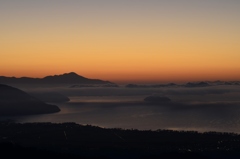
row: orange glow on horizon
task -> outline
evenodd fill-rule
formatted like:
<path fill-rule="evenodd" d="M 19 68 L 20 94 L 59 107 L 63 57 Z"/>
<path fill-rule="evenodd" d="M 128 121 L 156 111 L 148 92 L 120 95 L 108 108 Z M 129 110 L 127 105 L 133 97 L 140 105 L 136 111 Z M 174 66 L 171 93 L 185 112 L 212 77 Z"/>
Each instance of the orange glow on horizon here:
<path fill-rule="evenodd" d="M 0 76 L 13 76 L 20 77 L 24 76 L 33 77 L 42 77 L 50 75 L 61 74 L 69 72 L 75 72 L 88 78 L 94 78 L 125 83 L 130 82 L 167 82 L 213 80 L 240 80 L 240 76 L 239 72 L 240 68 L 240 23 L 239 19 L 240 3 L 236 1 L 218 3 L 206 2 L 201 1 L 182 5 L 180 1 L 172 2 L 154 1 L 133 2 L 121 0 L 121 3 L 113 1 L 106 4 L 102 3 L 96 6 L 93 2 L 81 1 L 76 1 L 68 3 L 62 1 L 57 3 L 52 1 L 51 5 L 41 0 L 36 4 L 30 1 L 22 2 L 18 6 L 6 1 L 4 4 L 0 5 L 0 19 L 3 25 L 0 25 Z M 172 5 L 175 3 L 179 5 Z"/>
<path fill-rule="evenodd" d="M 144 84 L 153 83 L 166 83 L 173 82 L 180 83 L 178 82 L 200 81 L 211 81 L 222 80 L 233 81 L 238 80 L 240 79 L 240 75 L 238 73 L 239 69 L 232 70 L 222 69 L 221 71 L 217 72 L 214 70 L 207 71 L 209 72 L 203 71 L 189 72 L 189 70 L 185 71 L 177 72 L 174 71 L 169 73 L 163 72 L 159 72 L 158 74 L 154 73 L 146 73 L 146 74 L 139 72 L 140 73 L 134 72 L 128 72 L 130 73 L 123 72 L 119 72 L 114 74 L 109 73 L 91 72 L 85 72 L 75 71 L 75 74 L 76 73 L 87 78 L 98 79 L 106 80 L 117 83 L 121 84 L 132 83 L 146 83 Z M 46 72 L 47 71 L 37 71 L 31 70 L 25 71 L 17 70 L 16 72 L 10 73 L 6 72 L 3 76 L 14 77 L 27 77 L 42 78 L 49 75 L 57 75 L 65 73 L 71 72 L 73 71 L 68 70 L 64 71 L 60 70 L 50 70 Z M 224 76 L 221 75 L 224 73 Z"/>

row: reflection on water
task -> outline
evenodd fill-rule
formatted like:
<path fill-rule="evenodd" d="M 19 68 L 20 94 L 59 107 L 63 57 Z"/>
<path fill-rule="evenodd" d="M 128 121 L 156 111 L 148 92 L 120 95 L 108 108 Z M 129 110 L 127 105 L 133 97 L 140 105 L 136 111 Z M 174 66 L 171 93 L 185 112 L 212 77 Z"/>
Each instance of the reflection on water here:
<path fill-rule="evenodd" d="M 53 122 L 57 123 L 68 122 L 75 122 L 81 124 L 89 124 L 104 127 L 115 127 L 129 129 L 150 129 L 154 130 L 159 129 L 185 130 L 208 131 L 212 131 L 235 132 L 240 133 L 240 86 L 212 86 L 210 87 L 184 88 L 184 87 L 157 88 L 143 88 L 131 89 L 122 87 L 116 88 L 62 88 L 53 88 L 39 91 L 50 91 L 58 92 L 70 98 L 70 102 L 62 104 L 56 104 L 61 108 L 61 112 L 53 114 L 36 115 L 32 116 L 18 117 L 10 118 L 20 122 Z M 156 94 L 168 97 L 173 101 L 169 104 L 167 103 L 149 104 L 144 103 L 143 99 L 151 94 Z"/>
<path fill-rule="evenodd" d="M 146 96 L 92 96 L 94 97 L 90 96 L 84 96 L 78 97 L 80 96 L 73 96 L 75 97 L 71 97 L 70 99 L 72 103 L 80 103 L 78 102 L 87 103 L 111 103 L 116 102 L 114 103 L 121 102 L 134 102 L 141 101 Z"/>
<path fill-rule="evenodd" d="M 80 99 L 77 97 L 73 97 L 69 103 L 61 104 L 57 104 L 61 108 L 61 112 L 53 114 L 37 115 L 13 118 L 19 122 L 52 122 L 56 123 L 69 122 L 75 122 L 81 124 L 89 124 L 104 127 L 114 127 L 128 129 L 141 129 L 150 130 L 165 129 L 180 130 L 209 131 L 214 131 L 233 132 L 240 133 L 240 110 L 237 106 L 231 107 L 208 107 L 181 109 L 164 104 L 152 104 L 138 103 L 135 101 L 140 101 L 142 97 L 137 96 L 131 98 L 133 102 L 127 98 L 123 99 L 125 97 L 113 97 L 109 100 L 105 97 L 81 97 Z"/>

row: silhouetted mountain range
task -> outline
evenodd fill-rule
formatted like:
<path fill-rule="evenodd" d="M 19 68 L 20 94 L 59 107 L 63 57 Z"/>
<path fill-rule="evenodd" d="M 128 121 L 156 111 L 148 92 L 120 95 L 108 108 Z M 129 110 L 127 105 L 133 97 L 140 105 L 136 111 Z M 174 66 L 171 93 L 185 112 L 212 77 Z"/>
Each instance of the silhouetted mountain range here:
<path fill-rule="evenodd" d="M 114 84 L 108 81 L 105 81 L 97 79 L 89 79 L 79 75 L 73 72 L 69 72 L 71 73 L 60 74 L 62 75 L 47 76 L 43 78 L 39 78 L 21 77 L 22 78 L 10 77 L 0 76 L 0 83 L 5 84 Z"/>
<path fill-rule="evenodd" d="M 189 82 L 184 86 L 187 87 L 205 87 L 210 86 L 210 84 L 206 82 L 199 82 L 195 83 Z"/>
<path fill-rule="evenodd" d="M 179 86 L 177 84 L 173 83 L 170 83 L 166 84 L 160 84 L 150 85 L 146 85 L 132 84 L 127 84 L 126 87 L 129 88 L 152 88 L 167 87 L 172 87 Z"/>
<path fill-rule="evenodd" d="M 73 85 L 68 88 L 74 88 L 89 87 L 120 87 L 116 84 L 112 84 L 110 83 L 108 84 L 82 84 L 78 85 L 80 84 L 76 85 Z"/>
<path fill-rule="evenodd" d="M 131 88 L 151 88 L 168 87 L 206 87 L 210 86 L 227 85 L 240 86 L 240 81 L 204 81 L 200 82 L 189 82 L 185 84 L 177 84 L 173 83 L 163 84 L 147 85 L 135 84 L 128 84 L 124 87 Z"/>
<path fill-rule="evenodd" d="M 16 88 L 1 84 L 0 85 L 0 115 L 30 115 L 35 114 L 52 113 L 59 112 L 60 110 L 58 107 L 53 105 L 47 104 L 41 101 L 36 98 L 31 96 L 23 91 L 20 90 Z"/>

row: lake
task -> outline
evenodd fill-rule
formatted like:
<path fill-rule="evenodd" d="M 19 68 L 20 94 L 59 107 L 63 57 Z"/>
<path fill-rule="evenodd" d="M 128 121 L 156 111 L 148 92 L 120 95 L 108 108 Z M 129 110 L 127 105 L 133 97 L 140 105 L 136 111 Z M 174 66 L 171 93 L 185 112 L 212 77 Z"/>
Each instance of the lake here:
<path fill-rule="evenodd" d="M 70 89 L 57 89 L 53 90 L 66 95 L 71 99 L 70 102 L 64 103 L 52 103 L 58 105 L 61 110 L 59 113 L 51 114 L 36 115 L 16 117 L 10 117 L 18 122 L 51 122 L 56 123 L 69 122 L 73 122 L 81 124 L 88 124 L 108 128 L 138 129 L 143 130 L 155 130 L 159 129 L 182 130 L 190 130 L 202 132 L 208 131 L 231 132 L 240 133 L 240 91 L 239 87 L 211 87 L 207 88 L 184 88 L 144 89 L 111 88 L 81 88 L 72 90 Z M 164 95 L 172 99 L 171 104 L 167 103 L 147 103 L 143 101 L 145 97 L 152 94 Z"/>

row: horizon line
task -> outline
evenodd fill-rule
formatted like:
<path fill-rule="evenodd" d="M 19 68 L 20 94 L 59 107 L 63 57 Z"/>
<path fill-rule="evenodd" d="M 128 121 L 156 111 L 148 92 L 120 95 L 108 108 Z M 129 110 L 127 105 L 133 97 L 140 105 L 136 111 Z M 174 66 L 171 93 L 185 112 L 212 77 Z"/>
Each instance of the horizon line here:
<path fill-rule="evenodd" d="M 67 72 L 59 74 L 46 75 L 39 77 L 41 76 L 36 77 L 30 76 L 8 76 L 0 75 L 0 77 L 15 78 L 27 78 L 42 79 L 49 76 L 59 76 L 69 74 L 75 74 L 82 77 L 89 79 L 98 79 L 100 80 L 112 82 L 118 84 L 143 84 L 141 85 L 148 84 L 161 84 L 176 83 L 178 84 L 192 82 L 216 82 L 214 81 L 226 82 L 230 81 L 232 82 L 236 81 L 240 81 L 239 79 L 237 80 L 223 80 L 219 79 L 213 80 L 206 80 L 208 79 L 202 80 L 204 79 L 200 80 L 181 80 L 141 80 L 143 79 L 135 80 L 131 79 L 127 80 L 112 80 L 97 78 L 90 78 L 86 76 L 82 75 L 79 74 L 73 71 L 68 71 L 70 72 Z"/>

